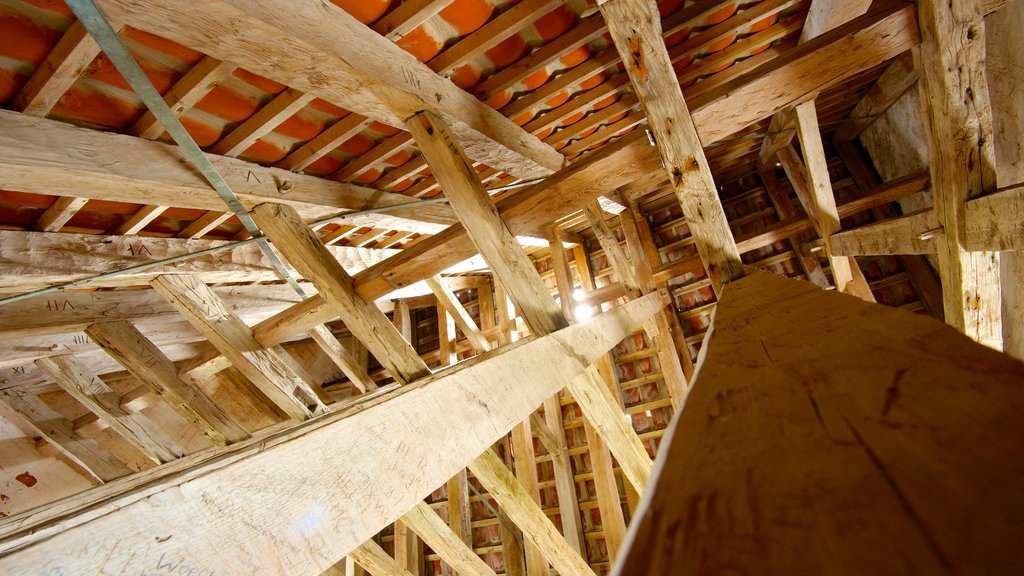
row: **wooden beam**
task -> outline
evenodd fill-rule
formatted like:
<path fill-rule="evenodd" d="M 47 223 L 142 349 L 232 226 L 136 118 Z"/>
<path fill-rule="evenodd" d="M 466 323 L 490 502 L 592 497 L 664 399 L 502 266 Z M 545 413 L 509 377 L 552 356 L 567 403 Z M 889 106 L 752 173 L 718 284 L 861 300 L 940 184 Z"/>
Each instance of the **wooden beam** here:
<path fill-rule="evenodd" d="M 362 364 L 351 354 L 345 348 L 328 328 L 321 324 L 308 332 L 309 335 L 332 361 L 335 365 L 339 367 L 357 389 L 364 393 L 370 392 L 379 388 L 368 374 L 366 366 Z"/>
<path fill-rule="evenodd" d="M 648 118 L 649 129 L 654 135 L 665 168 L 689 226 L 699 252 L 717 290 L 724 283 L 743 275 L 743 266 L 702 147 L 701 141 L 687 105 L 684 100 L 663 40 L 658 12 L 651 3 L 641 0 L 607 0 L 599 5 L 619 54 L 624 62 L 635 92 Z"/>
<path fill-rule="evenodd" d="M 875 83 L 865 94 L 850 113 L 847 118 L 836 130 L 833 135 L 833 141 L 839 143 L 851 141 L 889 108 L 917 83 L 920 73 L 915 69 L 911 53 L 908 51 L 893 60 Z"/>
<path fill-rule="evenodd" d="M 335 313 L 343 318 L 353 335 L 364 344 L 379 362 L 401 383 L 407 383 L 431 374 L 399 332 L 374 305 L 361 298 L 354 290 L 351 278 L 318 238 L 302 221 L 293 208 L 279 204 L 263 204 L 253 209 L 252 216 L 274 244 L 305 278 L 313 282 Z"/>
<path fill-rule="evenodd" d="M 595 359 L 633 331 L 662 305 L 659 298 L 651 296 L 625 305 L 589 321 L 545 337 L 522 342 L 465 362 L 456 369 L 387 393 L 379 392 L 362 402 L 300 426 L 242 444 L 162 480 L 151 479 L 142 497 L 131 492 L 112 499 L 105 493 L 98 508 L 106 513 L 64 517 L 60 529 L 53 529 L 54 516 L 45 521 L 51 529 L 23 523 L 0 544 L 0 570 L 11 574 L 60 567 L 67 573 L 94 573 L 100 564 L 126 573 L 150 569 L 158 561 L 186 561 L 216 572 L 249 571 L 308 573 L 326 569 L 429 494 L 529 414 Z M 275 524 L 254 522 L 253 510 L 264 509 L 268 491 L 273 494 Z M 409 454 L 432 461 L 424 468 L 410 461 Z M 170 536 L 153 549 L 154 535 Z M 179 502 L 193 504 L 156 506 L 155 502 Z M 347 489 L 337 489 L 342 476 Z M 214 529 L 221 537 L 207 538 Z"/>
<path fill-rule="evenodd" d="M 227 241 L 213 240 L 142 237 L 115 237 L 83 234 L 0 231 L 0 255 L 4 260 L 6 273 L 0 281 L 0 292 L 20 292 L 79 279 L 225 245 Z M 193 274 L 206 283 L 231 282 L 259 282 L 279 279 L 257 246 L 252 244 L 220 253 L 156 268 L 128 273 L 87 283 L 88 287 L 136 286 L 147 283 L 160 274 Z M 329 254 L 342 266 L 355 272 L 400 252 L 393 249 L 371 249 L 345 246 L 328 248 Z"/>
<path fill-rule="evenodd" d="M 98 482 L 106 482 L 129 474 L 133 471 L 124 463 L 109 453 L 94 440 L 75 433 L 73 424 L 31 392 L 21 389 L 0 389 L 0 403 L 10 409 L 10 413 L 5 413 L 6 418 L 12 416 L 21 421 L 37 435 L 55 448 L 58 452 L 71 460 Z"/>
<path fill-rule="evenodd" d="M 409 121 L 409 128 L 437 178 L 446 191 L 450 205 L 500 282 L 509 293 L 534 335 L 546 334 L 567 323 L 559 306 L 551 296 L 531 260 L 526 256 L 505 224 L 494 203 L 477 179 L 472 167 L 447 128 L 440 119 L 423 112 Z M 592 368 L 568 384 L 568 388 L 580 405 L 584 414 L 600 433 L 620 462 L 627 478 L 641 491 L 650 469 L 651 461 L 635 432 L 623 419 L 622 411 Z"/>
<path fill-rule="evenodd" d="M 790 219 L 799 217 L 786 191 L 782 187 L 775 172 L 772 168 L 767 168 L 758 172 L 771 202 L 781 222 Z M 790 236 L 787 240 L 796 255 L 807 279 L 822 288 L 827 288 L 829 284 L 817 255 L 805 250 L 804 244 L 798 239 Z"/>
<path fill-rule="evenodd" d="M 817 122 L 816 110 L 813 100 L 798 105 L 795 109 L 798 133 L 806 164 L 802 164 L 791 146 L 779 152 L 781 161 L 789 174 L 803 173 L 807 183 L 801 183 L 799 176 L 791 179 L 801 201 L 816 230 L 825 242 L 825 250 L 830 260 L 833 279 L 838 290 L 849 293 L 867 301 L 874 302 L 874 297 L 856 261 L 850 257 L 834 256 L 831 251 L 830 236 L 841 229 L 840 222 Z"/>
<path fill-rule="evenodd" d="M 864 71 L 880 64 L 918 44 L 920 39 L 915 20 L 916 16 L 912 3 L 886 3 L 851 21 L 788 51 L 752 72 L 694 98 L 689 104 L 695 111 L 695 119 L 703 143 L 709 144 L 790 106 L 810 98 L 856 74 L 853 70 Z M 720 129 L 709 131 L 701 129 L 702 114 L 713 115 Z"/>
<path fill-rule="evenodd" d="M 463 153 L 450 128 L 438 117 L 428 112 L 421 112 L 409 120 L 407 126 L 445 193 L 453 210 L 475 245 L 503 284 L 534 334 L 546 334 L 565 326 L 566 322 L 558 306 L 549 295 L 535 268 L 503 221 L 494 204 L 480 182 L 471 163 Z"/>
<path fill-rule="evenodd" d="M 305 1 L 297 5 L 286 0 L 255 2 L 251 0 L 223 0 L 202 3 L 201 17 L 196 15 L 196 6 L 168 0 L 148 0 L 144 10 L 136 0 L 103 0 L 101 7 L 109 18 L 126 18 L 125 23 L 183 44 L 349 110 L 395 127 L 422 109 L 443 115 L 455 126 L 460 140 L 475 160 L 525 179 L 558 171 L 564 161 L 561 155 L 479 100 L 450 83 L 389 40 L 376 33 L 336 5 Z"/>
<path fill-rule="evenodd" d="M 374 576 L 415 576 L 393 558 L 378 544 L 371 540 L 367 541 L 348 552 L 348 556 L 358 563 Z"/>
<path fill-rule="evenodd" d="M 240 155 L 260 138 L 270 132 L 278 125 L 292 116 L 303 108 L 313 100 L 313 96 L 294 89 L 288 88 L 279 94 L 271 101 L 262 107 L 248 119 L 225 136 L 209 149 L 211 153 L 233 157 Z"/>
<path fill-rule="evenodd" d="M 275 351 L 264 348 L 254 338 L 252 329 L 248 326 L 207 286 L 194 275 L 163 275 L 154 279 L 151 285 L 230 361 L 232 365 L 254 384 L 272 404 L 294 420 L 301 421 L 327 409 L 316 394 L 285 362 Z"/>
<path fill-rule="evenodd" d="M 524 495 L 537 506 L 531 506 L 527 512 L 514 513 L 521 521 L 524 516 L 535 518 L 537 511 L 542 511 L 541 495 L 538 486 L 537 468 L 530 417 L 515 426 L 510 433 L 511 452 L 514 456 L 511 468 L 514 469 L 517 499 Z M 530 538 L 524 542 L 526 569 L 527 576 L 550 574 L 546 552 Z M 515 506 L 515 502 L 511 503 L 500 493 L 492 494 L 502 507 Z M 483 482 L 490 492 L 495 474 L 491 472 L 491 476 L 485 475 Z M 563 535 L 558 544 L 559 548 L 563 545 L 572 549 Z M 517 523 L 520 529 L 526 531 L 531 529 L 530 525 Z M 579 550 L 574 550 L 580 558 L 585 558 Z M 470 464 L 471 469 L 477 469 L 480 465 Z M 545 522 L 545 530 L 549 524 L 553 527 L 553 523 Z M 501 468 L 509 469 L 504 464 Z M 497 455 L 493 459 L 498 460 Z M 502 472 L 499 476 L 506 474 Z"/>
<path fill-rule="evenodd" d="M 176 146 L 123 135 L 76 127 L 63 122 L 0 110 L 0 164 L 3 189 L 124 202 L 224 211 L 224 201 L 190 165 Z M 335 214 L 340 210 L 360 210 L 377 206 L 394 205 L 411 202 L 407 196 L 372 190 L 364 187 L 297 174 L 236 159 L 207 155 L 246 207 L 270 200 L 294 205 L 306 217 L 322 217 Z M 347 223 L 374 226 L 385 224 L 389 229 L 433 233 L 455 221 L 449 209 L 439 205 L 428 205 L 410 209 L 398 209 L 387 216 L 353 217 Z M 108 162 L 109 157 L 123 158 L 118 162 Z M 432 224 L 422 229 L 416 222 Z"/>
<path fill-rule="evenodd" d="M 491 350 L 491 345 L 457 297 L 448 285 L 446 280 L 440 276 L 434 276 L 425 280 L 437 299 L 438 305 L 444 308 L 452 317 L 467 338 L 474 349 L 481 353 Z"/>
<path fill-rule="evenodd" d="M 47 116 L 67 90 L 89 65 L 100 52 L 100 48 L 80 22 L 76 20 L 70 26 L 12 101 L 11 109 L 37 116 Z"/>
<path fill-rule="evenodd" d="M 445 523 L 429 505 L 421 501 L 403 515 L 401 522 L 414 531 L 436 553 L 443 558 L 445 562 L 460 574 L 479 574 L 485 576 L 494 576 L 494 572 L 489 565 L 473 552 L 472 542 L 467 542 Z"/>
<path fill-rule="evenodd" d="M 1019 31 L 1024 24 L 1024 4 L 1018 1 L 1011 3 L 985 18 L 986 40 L 986 71 L 993 111 L 993 131 L 998 185 L 1004 188 L 1024 181 L 1024 151 L 1021 144 L 1021 136 L 1024 132 L 1024 106 L 1016 96 L 1022 91 L 1020 70 L 1024 64 L 1021 59 L 1024 48 Z M 1019 251 L 1000 253 L 1003 332 L 1003 351 L 1024 360 L 1024 257 Z M 971 230 L 970 209 L 966 215 L 968 232 Z M 1018 206 L 1018 219 L 1021 213 Z"/>
<path fill-rule="evenodd" d="M 168 437 L 159 427 L 142 415 L 128 413 L 122 409 L 120 395 L 112 391 L 109 386 L 94 374 L 87 372 L 73 357 L 66 355 L 37 360 L 36 365 L 52 377 L 57 384 L 76 400 L 87 408 L 115 432 L 157 464 L 169 462 L 186 454 L 183 448 L 176 442 Z"/>
<path fill-rule="evenodd" d="M 228 443 L 241 441 L 249 437 L 249 433 L 236 423 L 198 388 L 181 380 L 173 363 L 150 341 L 129 323 L 120 321 L 92 325 L 85 331 L 102 349 L 121 364 L 144 384 L 148 386 L 190 424 L 204 434 L 213 444 L 222 446 Z"/>
<path fill-rule="evenodd" d="M 659 456 L 659 471 L 630 528 L 628 554 L 611 573 L 615 575 L 709 574 L 722 572 L 791 574 L 934 573 L 1010 573 L 1019 565 L 1014 537 L 1024 526 L 1019 478 L 1024 472 L 1024 461 L 1014 457 L 1024 428 L 1018 415 L 1024 407 L 1024 364 L 978 345 L 931 318 L 870 304 L 760 271 L 726 286 L 704 347 L 704 362 L 683 412 L 673 421 Z M 785 308 L 786 314 L 764 313 Z"/>
<path fill-rule="evenodd" d="M 918 15 L 923 39 L 917 67 L 921 70 L 920 97 L 928 142 L 931 185 L 936 215 L 945 232 L 943 241 L 937 242 L 940 276 L 942 281 L 945 321 L 979 342 L 1001 350 L 1002 337 L 999 269 L 998 253 L 969 251 L 964 244 L 964 206 L 966 201 L 996 189 L 996 181 L 991 109 L 984 66 L 985 40 L 982 6 L 979 2 L 970 0 L 950 5 L 932 0 L 924 0 L 918 4 Z"/>
<path fill-rule="evenodd" d="M 209 56 L 205 56 L 176 82 L 164 96 L 164 100 L 174 115 L 179 117 L 187 111 L 191 109 L 215 87 L 232 74 L 236 66 Z M 130 132 L 137 136 L 151 140 L 157 138 L 164 132 L 164 128 L 150 110 L 146 110 L 141 117 L 133 123 Z"/>
<path fill-rule="evenodd" d="M 832 235 L 830 241 L 833 253 L 838 256 L 921 254 L 934 254 L 936 250 L 934 238 L 942 233 L 933 209 L 926 209 L 905 216 L 884 220 Z"/>
<path fill-rule="evenodd" d="M 77 212 L 83 208 L 88 201 L 88 198 L 81 198 L 66 196 L 61 196 L 40 216 L 33 226 L 34 230 L 42 232 L 58 232 Z"/>
<path fill-rule="evenodd" d="M 571 548 L 553 524 L 538 506 L 526 506 L 525 503 L 533 503 L 530 495 L 495 454 L 489 450 L 469 464 L 470 471 L 479 479 L 487 479 L 486 487 L 489 493 L 524 532 L 524 536 L 536 545 L 558 573 L 564 575 L 593 576 L 594 572 L 580 554 Z"/>
<path fill-rule="evenodd" d="M 277 163 L 274 167 L 298 172 L 328 154 L 346 141 L 362 131 L 372 121 L 356 113 L 350 113 L 335 123 Z"/>
<path fill-rule="evenodd" d="M 410 0 L 399 5 L 385 15 L 372 26 L 373 30 L 391 40 L 396 41 L 424 23 L 450 4 L 453 0 Z"/>

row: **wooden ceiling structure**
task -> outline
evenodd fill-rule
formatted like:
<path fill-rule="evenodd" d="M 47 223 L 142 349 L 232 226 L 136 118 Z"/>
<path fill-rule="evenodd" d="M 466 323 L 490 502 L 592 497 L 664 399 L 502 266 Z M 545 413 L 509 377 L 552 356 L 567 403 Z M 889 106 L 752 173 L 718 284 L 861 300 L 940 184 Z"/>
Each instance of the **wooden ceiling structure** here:
<path fill-rule="evenodd" d="M 1024 243 L 1024 175 L 1021 148 L 1021 0 L 953 3 L 850 0 L 212 0 L 0 0 L 0 570 L 12 574 L 506 574 L 514 576 L 666 573 L 679 560 L 694 574 L 724 571 L 705 535 L 749 526 L 720 526 L 700 493 L 715 477 L 688 464 L 708 455 L 682 443 L 720 416 L 736 379 L 787 378 L 771 355 L 801 347 L 801 337 L 828 352 L 832 331 L 850 322 L 848 350 L 864 353 L 869 333 L 890 344 L 877 373 L 909 379 L 918 398 L 929 359 L 942 355 L 991 368 L 998 386 L 949 370 L 1006 404 L 957 421 L 1019 434 L 1004 414 L 1022 398 L 1004 382 L 1020 377 L 1021 363 L 973 347 L 935 319 L 990 347 L 1024 357 L 1021 268 L 1015 253 Z M 916 89 L 929 162 L 883 182 L 876 148 L 860 134 Z M 972 551 L 945 558 L 948 535 L 914 549 L 955 573 Z M 806 345 L 833 384 L 855 370 Z M 997 506 L 1019 495 L 997 490 L 984 508 L 1010 527 L 1022 518 Z M 898 350 L 935 331 L 935 341 L 897 370 Z M 835 405 L 816 417 L 831 435 L 839 414 L 868 418 Z M 780 574 L 825 569 L 819 562 L 771 564 Z M 964 441 L 956 455 L 978 469 L 1005 446 L 968 458 Z M 665 494 L 692 488 L 693 517 Z M 106 38 L 81 10 L 96 8 L 115 34 Z M 727 545 L 754 568 L 763 559 L 731 539 Z M 124 48 L 142 72 L 134 77 L 116 50 Z M 887 339 L 872 331 L 888 322 L 902 335 Z M 1002 556 L 1001 531 L 983 553 Z M 992 481 L 988 476 L 964 474 L 965 486 Z M 762 271 L 810 282 L 797 288 Z M 899 468 L 891 457 L 857 462 Z M 929 516 L 914 529 L 929 538 Z M 160 106 L 143 104 L 150 87 Z"/>

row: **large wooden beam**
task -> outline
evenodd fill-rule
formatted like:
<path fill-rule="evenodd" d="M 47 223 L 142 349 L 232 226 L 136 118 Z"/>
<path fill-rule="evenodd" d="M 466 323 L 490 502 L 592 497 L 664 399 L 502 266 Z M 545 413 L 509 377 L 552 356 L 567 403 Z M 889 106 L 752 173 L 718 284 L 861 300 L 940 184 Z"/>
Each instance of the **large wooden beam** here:
<path fill-rule="evenodd" d="M 985 40 L 982 4 L 975 0 L 950 3 L 922 0 L 917 6 L 923 41 L 918 64 L 921 72 L 920 97 L 928 142 L 931 186 L 936 214 L 945 234 L 937 246 L 946 322 L 978 341 L 1001 350 L 1002 340 L 1000 286 L 998 253 L 970 251 L 964 244 L 965 227 L 964 218 L 965 202 L 996 189 L 996 180 L 991 108 L 985 71 Z"/>
<path fill-rule="evenodd" d="M 164 0 L 104 0 L 98 3 L 108 17 L 125 18 L 124 23 L 165 37 L 337 105 L 392 126 L 399 126 L 419 110 L 430 110 L 444 116 L 456 126 L 460 139 L 477 162 L 527 178 L 549 174 L 559 169 L 564 161 L 560 154 L 485 104 L 440 76 L 391 41 L 374 32 L 336 5 L 308 0 L 298 3 L 285 1 L 222 0 L 194 4 Z M 309 62 L 319 63 L 311 69 Z"/>
<path fill-rule="evenodd" d="M 702 366 L 683 411 L 673 422 L 661 450 L 657 475 L 630 528 L 628 556 L 611 572 L 617 576 L 690 575 L 723 573 L 807 574 L 1014 573 L 1020 569 L 1015 536 L 1024 528 L 1024 491 L 1017 480 L 1024 472 L 1018 441 L 1024 434 L 1024 363 L 978 345 L 934 319 L 870 304 L 818 289 L 810 284 L 760 272 L 726 286 L 706 341 Z"/>
<path fill-rule="evenodd" d="M 833 135 L 833 140 L 838 143 L 850 141 L 854 139 L 878 117 L 882 114 L 916 84 L 919 78 L 919 72 L 915 69 L 910 51 L 893 60 L 871 88 L 865 94 L 850 113 L 845 121 L 838 127 Z"/>
<path fill-rule="evenodd" d="M 327 408 L 308 384 L 294 372 L 275 350 L 263 348 L 255 339 L 252 330 L 207 286 L 194 275 L 164 275 L 156 278 L 150 285 L 169 302 L 230 361 L 232 365 L 254 384 L 272 404 L 295 421 L 302 421 Z"/>
<path fill-rule="evenodd" d="M 662 36 L 659 13 L 654 3 L 646 0 L 607 0 L 598 4 L 607 23 L 611 36 L 629 75 L 634 91 L 648 118 L 649 130 L 654 134 L 665 170 L 685 216 L 696 245 L 712 280 L 718 290 L 723 283 L 742 276 L 743 266 L 696 128 L 682 93 Z"/>
<path fill-rule="evenodd" d="M 217 573 L 260 573 L 318 574 L 400 516 L 484 451 L 595 359 L 633 331 L 661 306 L 661 299 L 652 295 L 551 335 L 508 346 L 386 394 L 379 392 L 364 402 L 272 436 L 250 441 L 217 457 L 135 491 L 100 503 L 92 513 L 63 518 L 56 529 L 52 516 L 46 528 L 21 525 L 1 543 L 0 569 L 6 573 L 29 573 L 61 568 L 66 573 L 96 573 L 101 565 L 108 571 L 136 573 L 153 569 L 157 562 L 179 562 Z M 430 460 L 430 467 L 415 463 Z"/>
<path fill-rule="evenodd" d="M 0 185 L 3 189 L 125 202 L 224 211 L 224 201 L 191 166 L 175 146 L 128 136 L 75 127 L 63 122 L 0 110 Z M 308 218 L 332 215 L 342 210 L 355 210 L 410 202 L 408 197 L 311 176 L 307 176 L 226 157 L 207 155 L 246 207 L 270 200 L 291 204 Z M 413 210 L 399 209 L 388 215 L 368 215 L 354 218 L 348 223 L 371 226 L 385 225 L 391 229 L 433 233 L 454 221 L 449 209 L 439 205 L 426 205 Z M 108 162 L 111 157 L 122 158 L 120 162 Z"/>

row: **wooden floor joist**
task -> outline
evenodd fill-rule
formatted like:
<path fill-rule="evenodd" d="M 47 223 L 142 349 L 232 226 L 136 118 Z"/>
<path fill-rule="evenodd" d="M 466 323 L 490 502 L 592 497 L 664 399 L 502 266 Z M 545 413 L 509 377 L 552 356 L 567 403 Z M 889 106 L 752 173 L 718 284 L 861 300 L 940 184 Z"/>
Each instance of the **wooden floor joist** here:
<path fill-rule="evenodd" d="M 463 363 L 456 368 L 387 393 L 379 392 L 362 404 L 317 419 L 293 429 L 227 449 L 224 455 L 99 505 L 104 514 L 71 515 L 46 528 L 23 525 L 0 544 L 0 569 L 9 574 L 60 568 L 67 573 L 94 573 L 101 564 L 108 570 L 138 572 L 152 569 L 157 562 L 181 562 L 220 574 L 249 574 L 260 571 L 314 574 L 329 567 L 411 507 L 469 463 L 595 359 L 633 331 L 662 305 L 656 294 L 629 303 L 589 321 L 542 338 L 525 341 Z M 428 457 L 433 464 L 425 467 L 415 461 Z M 273 498 L 274 506 L 265 506 L 267 497 Z"/>
<path fill-rule="evenodd" d="M 681 415 L 674 420 L 659 457 L 656 476 L 629 532 L 628 552 L 611 573 L 620 576 L 712 574 L 721 572 L 787 574 L 940 573 L 1012 574 L 1022 568 L 1014 537 L 1024 528 L 1024 491 L 1016 480 L 1024 471 L 1024 461 L 1016 457 L 1024 428 L 1018 415 L 1024 407 L 1024 364 L 975 343 L 930 317 L 910 314 L 824 291 L 810 284 L 759 272 L 728 285 L 719 303 L 698 376 Z"/>

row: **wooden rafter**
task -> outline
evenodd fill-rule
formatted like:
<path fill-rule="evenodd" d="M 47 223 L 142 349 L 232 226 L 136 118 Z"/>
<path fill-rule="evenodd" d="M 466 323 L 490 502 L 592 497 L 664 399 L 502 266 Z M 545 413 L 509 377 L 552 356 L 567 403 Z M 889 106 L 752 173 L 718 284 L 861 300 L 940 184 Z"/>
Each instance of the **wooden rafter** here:
<path fill-rule="evenodd" d="M 646 113 L 651 131 L 654 135 L 663 163 L 706 267 L 717 289 L 724 283 L 743 275 L 743 266 L 730 229 L 694 123 L 683 97 L 662 38 L 657 12 L 651 3 L 638 0 L 610 0 L 599 4 L 617 49 L 624 62 L 635 92 Z"/>

